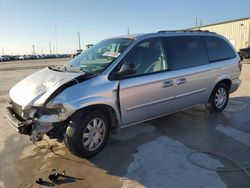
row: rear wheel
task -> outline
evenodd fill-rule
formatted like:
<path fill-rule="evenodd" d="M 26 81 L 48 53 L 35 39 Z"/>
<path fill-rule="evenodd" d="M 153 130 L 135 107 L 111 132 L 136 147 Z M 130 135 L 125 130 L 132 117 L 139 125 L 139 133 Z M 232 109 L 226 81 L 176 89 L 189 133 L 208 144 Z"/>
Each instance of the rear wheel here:
<path fill-rule="evenodd" d="M 220 112 L 224 110 L 228 102 L 229 96 L 229 89 L 228 85 L 222 82 L 222 83 L 217 84 L 213 91 L 213 92 L 209 100 L 208 104 L 206 104 L 206 108 L 211 112 Z"/>
<path fill-rule="evenodd" d="M 105 114 L 100 111 L 94 111 L 87 114 L 79 112 L 73 117 L 71 122 L 67 129 L 66 133 L 65 140 L 66 145 L 71 152 L 76 155 L 80 157 L 88 158 L 93 156 L 99 153 L 103 148 L 107 140 L 109 133 L 109 126 L 108 122 L 109 122 Z"/>

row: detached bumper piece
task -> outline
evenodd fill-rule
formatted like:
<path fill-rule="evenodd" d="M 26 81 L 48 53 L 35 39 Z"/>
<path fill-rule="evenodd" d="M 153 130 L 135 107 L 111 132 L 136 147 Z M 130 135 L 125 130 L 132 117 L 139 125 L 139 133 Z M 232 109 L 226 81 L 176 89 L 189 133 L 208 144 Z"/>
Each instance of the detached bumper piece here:
<path fill-rule="evenodd" d="M 11 107 L 7 107 L 6 110 L 6 116 L 9 122 L 9 123 L 15 130 L 21 134 L 30 135 L 31 135 L 33 121 L 28 120 L 26 121 L 21 118 L 13 111 Z"/>

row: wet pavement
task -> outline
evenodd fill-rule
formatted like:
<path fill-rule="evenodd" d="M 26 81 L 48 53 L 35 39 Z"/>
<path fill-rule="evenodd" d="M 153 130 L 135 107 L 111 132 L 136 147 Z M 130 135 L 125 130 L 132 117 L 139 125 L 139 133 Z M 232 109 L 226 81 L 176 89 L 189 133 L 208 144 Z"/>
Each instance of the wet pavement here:
<path fill-rule="evenodd" d="M 232 172 L 219 172 L 211 171 L 200 168 L 190 163 L 187 158 L 188 154 L 194 150 L 210 151 L 224 155 L 240 162 L 250 161 L 250 64 L 244 64 L 241 78 L 242 84 L 238 91 L 232 94 L 227 108 L 222 113 L 216 114 L 209 114 L 202 105 L 180 112 L 120 130 L 119 133 L 110 137 L 103 151 L 93 158 L 88 160 L 76 157 L 70 153 L 64 145 L 53 140 L 44 141 L 37 143 L 40 148 L 31 143 L 28 137 L 17 134 L 7 123 L 5 115 L 4 109 L 8 104 L 8 97 L 7 92 L 13 84 L 28 74 L 37 70 L 35 69 L 25 70 L 8 70 L 0 71 L 0 176 L 0 187 L 43 187 L 35 183 L 35 180 L 41 177 L 45 179 L 45 187 L 150 187 L 174 187 L 178 188 L 185 187 L 205 187 L 222 188 L 226 187 L 233 188 L 237 187 L 246 188 L 250 187 L 250 180 L 242 171 Z M 211 167 L 235 167 L 233 163 L 222 158 L 206 155 L 201 155 L 196 160 L 203 165 Z M 48 179 L 48 175 L 55 172 L 54 169 L 58 172 L 65 170 L 66 176 L 59 179 L 55 185 Z M 63 61 L 56 63 L 63 64 Z M 50 146 L 53 146 L 51 151 Z"/>

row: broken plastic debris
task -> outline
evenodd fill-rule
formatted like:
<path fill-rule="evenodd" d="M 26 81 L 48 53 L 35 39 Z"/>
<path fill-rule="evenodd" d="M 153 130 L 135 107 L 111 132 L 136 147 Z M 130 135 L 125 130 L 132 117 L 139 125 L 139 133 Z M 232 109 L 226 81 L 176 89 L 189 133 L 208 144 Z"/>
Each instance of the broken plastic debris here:
<path fill-rule="evenodd" d="M 65 174 L 65 170 L 61 173 L 59 173 L 57 172 L 49 175 L 49 178 L 53 183 L 57 181 L 57 180 L 60 176 L 64 176 Z"/>
<path fill-rule="evenodd" d="M 43 178 L 38 178 L 40 179 L 36 180 L 36 183 L 42 185 L 44 182 Z"/>

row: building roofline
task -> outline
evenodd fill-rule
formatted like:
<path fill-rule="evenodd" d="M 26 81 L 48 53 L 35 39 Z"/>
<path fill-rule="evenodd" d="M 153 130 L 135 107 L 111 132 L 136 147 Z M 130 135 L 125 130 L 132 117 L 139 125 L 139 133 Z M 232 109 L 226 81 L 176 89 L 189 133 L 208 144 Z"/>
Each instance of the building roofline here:
<path fill-rule="evenodd" d="M 188 28 L 191 29 L 200 28 L 212 26 L 223 24 L 229 23 L 233 22 L 246 20 L 250 19 L 250 17 L 243 17 L 245 18 L 236 19 L 227 21 L 219 22 L 213 24 L 209 24 L 195 27 Z"/>

